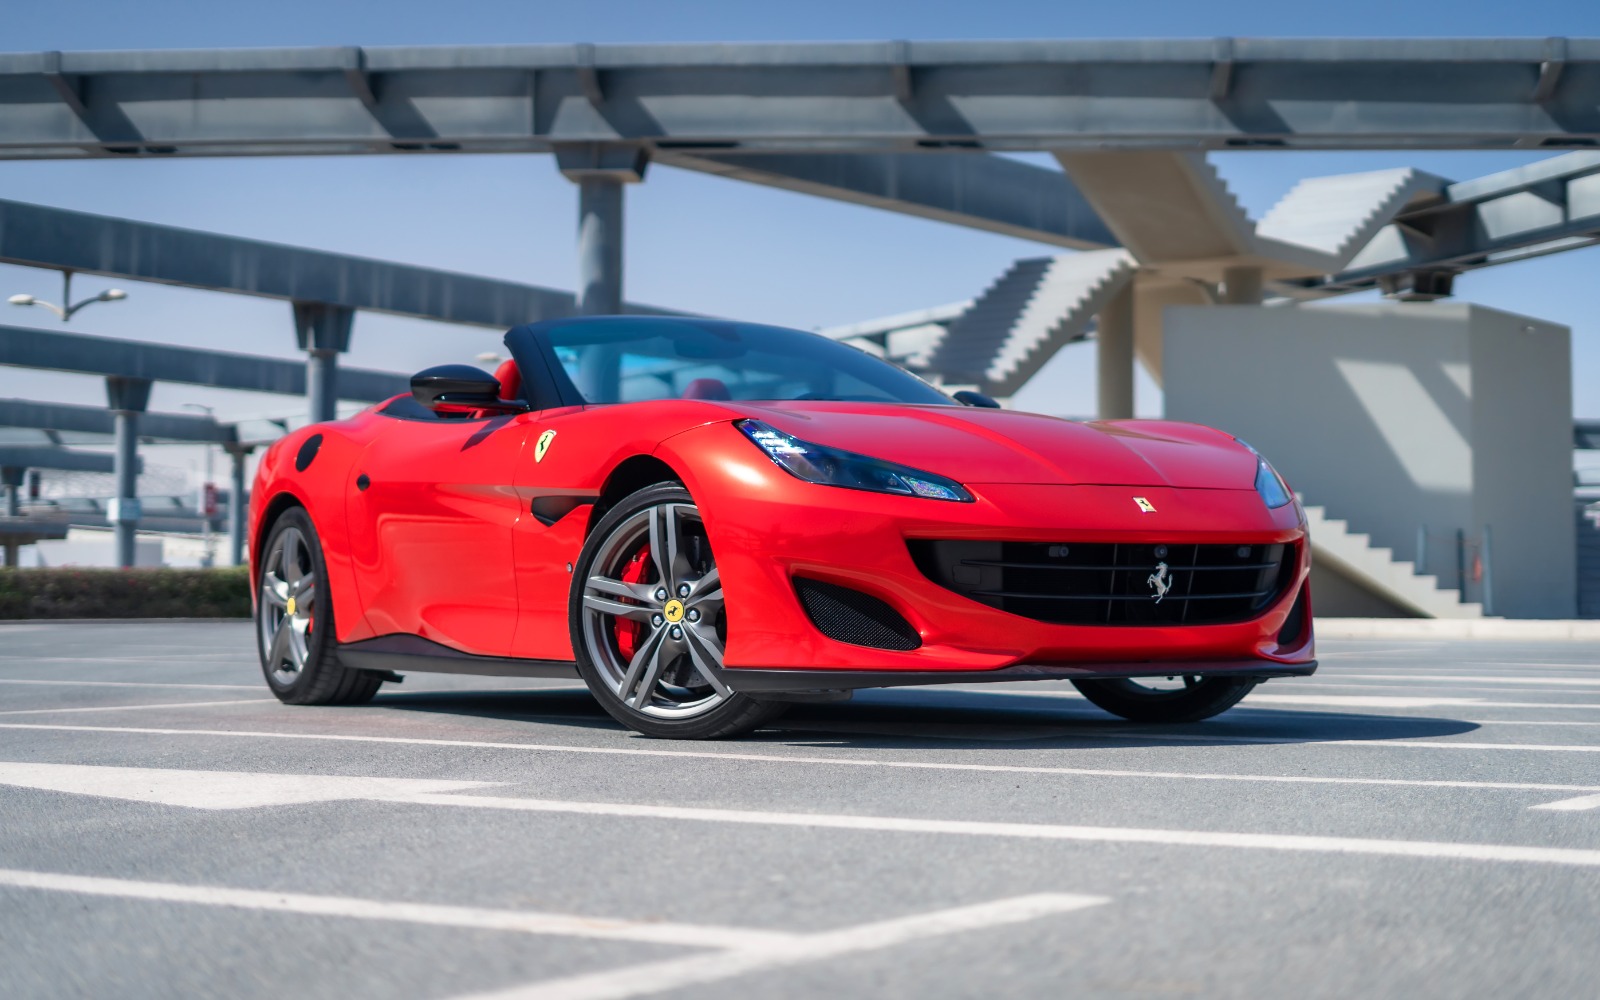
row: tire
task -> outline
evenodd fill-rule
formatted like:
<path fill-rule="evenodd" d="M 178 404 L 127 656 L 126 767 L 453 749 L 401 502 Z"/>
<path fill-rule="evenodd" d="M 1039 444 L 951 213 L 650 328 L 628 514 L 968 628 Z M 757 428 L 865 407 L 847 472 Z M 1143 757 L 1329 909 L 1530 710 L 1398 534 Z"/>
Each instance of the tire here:
<path fill-rule="evenodd" d="M 694 501 L 682 485 L 663 483 L 641 489 L 616 504 L 591 532 L 575 566 L 569 604 L 569 628 L 580 675 L 603 708 L 622 725 L 647 736 L 678 739 L 714 739 L 744 734 L 779 716 L 787 705 L 756 700 L 732 690 L 720 673 L 726 634 L 723 594 L 709 540 Z"/>
<path fill-rule="evenodd" d="M 272 526 L 258 569 L 255 630 L 263 673 L 270 689 L 282 703 L 300 705 L 351 705 L 369 701 L 383 684 L 376 674 L 346 668 L 339 664 L 332 606 L 323 555 L 314 525 L 305 510 L 295 506 L 285 511 Z"/>
<path fill-rule="evenodd" d="M 1181 676 L 1182 687 L 1168 688 L 1153 686 L 1136 679 L 1086 680 L 1073 682 L 1074 686 L 1092 703 L 1113 714 L 1132 721 L 1148 723 L 1189 723 L 1211 718 L 1234 706 L 1257 685 L 1255 678 L 1206 677 Z"/>

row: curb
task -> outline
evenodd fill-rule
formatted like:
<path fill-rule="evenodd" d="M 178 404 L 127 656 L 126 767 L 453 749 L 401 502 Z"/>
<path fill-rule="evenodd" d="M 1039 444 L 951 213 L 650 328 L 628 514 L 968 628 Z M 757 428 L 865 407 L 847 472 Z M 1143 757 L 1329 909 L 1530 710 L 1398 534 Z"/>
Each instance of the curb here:
<path fill-rule="evenodd" d="M 1425 619 L 1403 618 L 1315 618 L 1314 623 L 1315 636 L 1320 639 L 1411 639 L 1600 642 L 1600 620 Z"/>

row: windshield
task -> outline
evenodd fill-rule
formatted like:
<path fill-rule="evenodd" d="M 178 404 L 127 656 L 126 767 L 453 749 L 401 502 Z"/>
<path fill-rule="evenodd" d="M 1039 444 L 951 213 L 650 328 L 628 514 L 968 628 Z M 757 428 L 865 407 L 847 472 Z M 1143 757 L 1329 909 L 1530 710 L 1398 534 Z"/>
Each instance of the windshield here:
<path fill-rule="evenodd" d="M 556 322 L 538 329 L 540 338 L 581 398 L 591 404 L 686 398 L 751 401 L 830 400 L 953 405 L 950 399 L 909 373 L 858 350 L 814 334 L 777 327 L 709 320 L 610 317 Z"/>

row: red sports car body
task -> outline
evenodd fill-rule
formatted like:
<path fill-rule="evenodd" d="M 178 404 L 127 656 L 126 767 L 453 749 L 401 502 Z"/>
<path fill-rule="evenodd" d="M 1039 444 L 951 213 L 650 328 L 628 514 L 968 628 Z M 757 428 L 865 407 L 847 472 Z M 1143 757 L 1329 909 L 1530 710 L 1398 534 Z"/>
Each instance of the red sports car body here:
<path fill-rule="evenodd" d="M 1274 471 L 1249 447 L 1209 427 L 1161 421 L 1078 422 L 955 402 L 898 369 L 854 349 L 799 331 L 685 319 L 601 317 L 522 326 L 506 335 L 512 358 L 495 375 L 457 365 L 420 373 L 413 391 L 346 420 L 307 427 L 274 444 L 261 461 L 251 499 L 251 560 L 264 671 L 278 696 L 296 702 L 363 701 L 397 670 L 583 677 L 612 715 L 645 733 L 699 738 L 746 731 L 792 701 L 842 696 L 852 688 L 958 680 L 1069 677 L 1095 702 L 1130 718 L 1177 721 L 1215 715 L 1263 679 L 1314 670 L 1305 517 Z M 1166 690 L 1138 678 L 1183 678 Z"/>

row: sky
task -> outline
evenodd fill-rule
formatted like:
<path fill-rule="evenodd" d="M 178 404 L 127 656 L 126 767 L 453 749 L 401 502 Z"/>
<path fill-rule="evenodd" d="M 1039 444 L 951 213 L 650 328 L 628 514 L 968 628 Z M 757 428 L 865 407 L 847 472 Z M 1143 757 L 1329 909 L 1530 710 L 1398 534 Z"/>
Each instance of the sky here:
<path fill-rule="evenodd" d="M 1337 5 L 1248 2 L 890 2 L 815 0 L 796 4 L 614 0 L 605 3 L 411 0 L 141 1 L 12 0 L 0 46 L 9 51 L 411 44 L 1257 36 L 1600 36 L 1600 3 L 1553 0 L 1433 2 L 1348 0 Z M 576 192 L 546 156 L 399 156 L 91 162 L 0 162 L 0 197 L 371 256 L 563 288 L 574 286 Z M 1058 253 L 1058 248 L 655 166 L 627 195 L 626 295 L 634 301 L 810 329 L 963 300 L 979 294 L 1017 258 Z M 86 277 L 75 281 L 75 298 L 120 284 L 128 300 L 89 308 L 72 321 L 72 331 L 298 358 L 287 303 Z M 1595 309 L 1600 247 L 1462 275 L 1456 297 L 1572 326 L 1575 411 L 1600 419 L 1600 310 Z M 1238 152 L 1211 157 L 1245 209 L 1257 218 L 1303 177 L 1406 165 L 1461 180 L 1539 159 L 1527 153 L 1316 153 Z M 358 316 L 348 365 L 408 371 L 497 349 L 496 332 L 365 314 Z M 1018 406 L 1066 414 L 1093 413 L 1094 346 L 1069 346 L 1017 399 Z M 299 400 L 158 384 L 150 408 L 171 411 L 191 403 L 212 405 L 223 418 L 299 411 Z M 0 368 L 0 396 L 103 404 L 99 379 Z M 56 273 L 0 265 L 0 298 L 24 291 L 57 302 L 61 281 Z M 44 310 L 1 307 L 0 323 L 61 328 Z M 1159 415 L 1159 391 L 1141 378 L 1140 415 Z M 197 450 L 184 448 L 169 460 L 198 466 Z"/>

